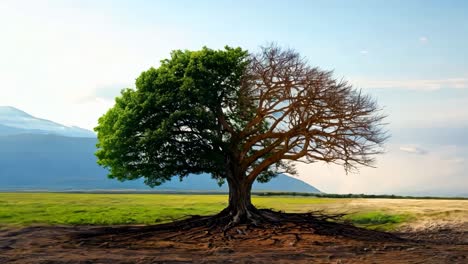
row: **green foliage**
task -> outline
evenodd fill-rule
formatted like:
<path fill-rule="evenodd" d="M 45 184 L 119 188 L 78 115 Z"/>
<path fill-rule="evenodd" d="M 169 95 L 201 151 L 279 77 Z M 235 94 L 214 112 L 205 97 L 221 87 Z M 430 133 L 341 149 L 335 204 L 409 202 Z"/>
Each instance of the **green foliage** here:
<path fill-rule="evenodd" d="M 202 49 L 198 51 L 173 51 L 169 59 L 162 60 L 160 66 L 143 72 L 136 80 L 136 90 L 124 89 L 113 107 L 99 119 L 99 123 L 95 130 L 98 135 L 97 153 L 98 163 L 110 171 L 109 177 L 124 181 L 143 177 L 146 184 L 152 187 L 159 185 L 177 175 L 182 179 L 190 174 L 208 173 L 221 184 L 227 179 L 233 188 L 250 188 L 253 181 L 266 182 L 280 173 L 296 174 L 293 161 L 299 160 L 308 163 L 319 161 L 340 164 L 348 171 L 359 165 L 371 165 L 374 160 L 372 156 L 381 153 L 386 136 L 381 121 L 386 117 L 380 114 L 376 101 L 354 89 L 344 81 L 335 80 L 331 73 L 308 65 L 298 53 L 271 45 L 263 48 L 259 54 L 250 54 L 240 48 L 226 47 L 222 50 Z"/>
<path fill-rule="evenodd" d="M 384 231 L 389 231 L 395 229 L 395 227 L 404 222 L 408 221 L 412 217 L 408 214 L 389 214 L 384 212 L 375 211 L 371 212 L 367 212 L 351 214 L 344 217 L 345 220 L 350 222 L 358 226 L 365 227 L 371 229 L 381 230 Z"/>
<path fill-rule="evenodd" d="M 98 134 L 97 153 L 98 163 L 110 170 L 109 177 L 121 180 L 130 180 L 143 177 L 149 186 L 156 186 L 176 175 L 183 177 L 193 173 L 210 173 L 222 183 L 225 171 L 224 162 L 225 152 L 229 143 L 229 135 L 222 130 L 217 117 L 228 104 L 236 103 L 237 91 L 247 64 L 248 53 L 242 49 L 227 47 L 223 50 L 213 50 L 205 48 L 199 51 L 173 51 L 170 59 L 162 60 L 159 69 L 151 68 L 140 75 L 136 81 L 136 90 L 128 89 L 123 90 L 120 97 L 116 98 L 116 105 L 99 119 L 99 125 L 94 129 Z M 228 118 L 239 120 L 238 113 L 232 113 Z"/>

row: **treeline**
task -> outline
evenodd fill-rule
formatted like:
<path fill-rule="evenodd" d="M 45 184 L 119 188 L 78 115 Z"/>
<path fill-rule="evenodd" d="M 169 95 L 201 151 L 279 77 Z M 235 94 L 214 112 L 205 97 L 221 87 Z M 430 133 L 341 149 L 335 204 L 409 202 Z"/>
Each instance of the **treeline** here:
<path fill-rule="evenodd" d="M 372 194 L 341 194 L 309 193 L 287 192 L 254 192 L 253 195 L 264 196 L 307 196 L 321 198 L 375 198 L 398 199 L 440 199 L 447 200 L 445 199 L 456 200 L 468 200 L 468 197 L 448 197 L 426 196 L 406 196 L 379 194 L 376 195 Z"/>

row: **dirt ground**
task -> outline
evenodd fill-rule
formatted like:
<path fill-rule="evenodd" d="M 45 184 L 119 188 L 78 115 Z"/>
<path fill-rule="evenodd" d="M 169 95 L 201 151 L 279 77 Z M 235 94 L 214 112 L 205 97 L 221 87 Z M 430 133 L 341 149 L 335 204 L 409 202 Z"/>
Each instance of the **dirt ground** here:
<path fill-rule="evenodd" d="M 433 226 L 429 229 L 421 229 L 393 234 L 380 233 L 344 226 L 317 228 L 286 225 L 261 229 L 242 226 L 232 229 L 225 234 L 219 230 L 215 230 L 204 227 L 192 228 L 188 230 L 171 230 L 160 226 L 78 226 L 74 227 L 56 226 L 38 226 L 19 229 L 5 229 L 0 232 L 0 263 L 177 263 L 360 263 L 468 263 L 468 223 L 455 226 Z"/>

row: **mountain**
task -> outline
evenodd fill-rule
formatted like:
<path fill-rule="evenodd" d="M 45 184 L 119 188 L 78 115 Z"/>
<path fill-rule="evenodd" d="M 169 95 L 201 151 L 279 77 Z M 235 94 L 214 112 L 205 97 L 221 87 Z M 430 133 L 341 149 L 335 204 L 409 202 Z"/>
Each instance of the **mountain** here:
<path fill-rule="evenodd" d="M 78 127 L 62 125 L 49 120 L 37 118 L 19 109 L 9 106 L 0 106 L 0 136 L 23 134 L 53 134 L 71 137 L 94 137 L 96 136 L 94 132 Z"/>
<path fill-rule="evenodd" d="M 69 127 L 47 120 L 34 117 L 25 112 L 11 106 L 0 106 L 0 190 L 53 190 L 57 191 L 68 190 L 152 190 L 140 180 L 122 182 L 106 178 L 107 170 L 97 165 L 95 155 L 97 139 L 95 134 L 91 131 L 76 127 Z M 187 176 L 182 182 L 176 177 L 160 186 L 154 188 L 154 190 L 169 191 L 227 191 L 226 184 L 221 187 L 207 174 Z M 297 179 L 284 175 L 279 176 L 264 184 L 255 183 L 253 189 L 258 191 L 311 192 L 319 192 L 317 189 Z"/>
<path fill-rule="evenodd" d="M 13 135 L 0 136 L 0 190 L 49 190 L 53 191 L 76 190 L 130 190 L 147 191 L 152 190 L 140 180 L 121 182 L 106 177 L 107 171 L 96 164 L 95 152 L 96 138 L 74 137 L 67 137 L 51 134 L 26 134 L 21 133 Z M 180 182 L 176 176 L 172 180 L 152 189 L 156 191 L 227 191 L 226 183 L 220 188 L 215 181 L 207 174 L 191 175 Z M 253 189 L 259 191 L 310 192 L 320 192 L 313 187 L 297 179 L 284 175 L 279 176 L 264 184 L 255 183 Z"/>

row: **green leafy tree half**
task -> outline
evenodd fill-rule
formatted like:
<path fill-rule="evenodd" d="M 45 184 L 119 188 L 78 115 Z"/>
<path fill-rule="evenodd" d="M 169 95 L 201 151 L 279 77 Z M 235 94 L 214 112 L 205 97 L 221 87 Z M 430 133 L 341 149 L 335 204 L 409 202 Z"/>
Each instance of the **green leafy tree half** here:
<path fill-rule="evenodd" d="M 257 210 L 251 203 L 251 188 L 254 181 L 266 182 L 280 173 L 295 173 L 293 162 L 310 163 L 320 161 L 343 165 L 346 171 L 356 169 L 358 165 L 371 166 L 374 160 L 373 156 L 382 152 L 382 145 L 386 138 L 382 125 L 383 116 L 375 101 L 353 88 L 346 82 L 333 79 L 331 73 L 308 65 L 298 53 L 273 46 L 263 48 L 259 54 L 251 54 L 240 48 L 227 47 L 222 50 L 203 49 L 198 51 L 173 51 L 169 59 L 163 60 L 158 68 L 151 68 L 140 75 L 136 81 L 136 89 L 123 89 L 112 108 L 99 119 L 99 124 L 95 129 L 98 134 L 98 163 L 109 169 L 111 178 L 122 180 L 131 180 L 143 177 L 149 186 L 157 186 L 175 176 L 182 178 L 193 174 L 208 173 L 221 184 L 227 180 L 229 188 L 229 206 L 218 215 L 229 220 L 230 224 L 245 222 L 257 223 L 272 216 Z"/>

